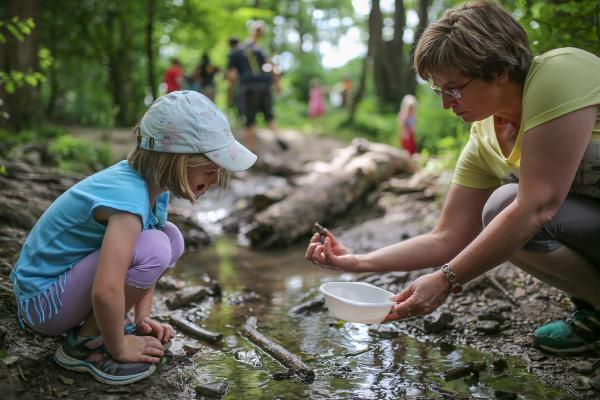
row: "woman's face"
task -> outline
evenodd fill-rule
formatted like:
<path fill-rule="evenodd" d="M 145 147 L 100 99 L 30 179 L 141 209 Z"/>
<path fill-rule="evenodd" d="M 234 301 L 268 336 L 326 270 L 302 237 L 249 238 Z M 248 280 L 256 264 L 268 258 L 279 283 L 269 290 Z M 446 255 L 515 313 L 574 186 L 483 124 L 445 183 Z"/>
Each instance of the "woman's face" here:
<path fill-rule="evenodd" d="M 209 165 L 204 165 L 193 167 L 188 167 L 187 172 L 187 182 L 194 195 L 195 199 L 197 199 L 207 192 L 211 186 L 218 183 L 219 177 L 219 171 L 220 167 L 216 164 L 211 162 Z"/>
<path fill-rule="evenodd" d="M 433 86 L 441 89 L 441 95 L 443 109 L 452 109 L 452 111 L 466 122 L 470 122 L 482 120 L 492 115 L 498 111 L 499 107 L 500 77 L 490 82 L 483 81 L 483 80 L 462 75 L 454 70 L 447 70 L 433 74 L 432 75 Z M 458 99 L 450 93 L 458 94 Z"/>

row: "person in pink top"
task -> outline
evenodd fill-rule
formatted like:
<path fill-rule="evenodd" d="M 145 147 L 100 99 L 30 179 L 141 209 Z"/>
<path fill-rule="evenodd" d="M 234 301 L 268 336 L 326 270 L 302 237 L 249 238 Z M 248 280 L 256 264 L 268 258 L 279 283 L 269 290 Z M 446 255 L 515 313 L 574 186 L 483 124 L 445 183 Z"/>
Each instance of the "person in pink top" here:
<path fill-rule="evenodd" d="M 183 70 L 179 61 L 177 58 L 173 58 L 171 62 L 171 66 L 167 69 L 164 76 L 164 80 L 167 87 L 167 93 L 170 93 L 182 89 L 183 75 Z"/>
<path fill-rule="evenodd" d="M 310 118 L 315 118 L 324 115 L 325 111 L 325 108 L 323 96 L 323 88 L 318 80 L 314 79 L 311 83 L 311 87 L 309 91 L 308 114 Z"/>
<path fill-rule="evenodd" d="M 407 151 L 411 155 L 417 153 L 417 148 L 415 135 L 416 113 L 417 102 L 415 96 L 411 95 L 406 95 L 402 100 L 400 110 L 398 114 L 398 128 L 399 140 L 401 147 Z"/>

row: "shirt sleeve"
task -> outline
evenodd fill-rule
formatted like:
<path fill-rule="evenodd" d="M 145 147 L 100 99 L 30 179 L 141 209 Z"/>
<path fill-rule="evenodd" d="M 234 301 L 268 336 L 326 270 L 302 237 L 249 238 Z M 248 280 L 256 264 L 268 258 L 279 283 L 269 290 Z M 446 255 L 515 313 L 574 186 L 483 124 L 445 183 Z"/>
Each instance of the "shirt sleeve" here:
<path fill-rule="evenodd" d="M 523 100 L 523 122 L 525 131 L 576 110 L 600 103 L 600 58 L 582 50 L 570 48 L 557 49 L 534 58 L 531 75 L 526 83 Z"/>

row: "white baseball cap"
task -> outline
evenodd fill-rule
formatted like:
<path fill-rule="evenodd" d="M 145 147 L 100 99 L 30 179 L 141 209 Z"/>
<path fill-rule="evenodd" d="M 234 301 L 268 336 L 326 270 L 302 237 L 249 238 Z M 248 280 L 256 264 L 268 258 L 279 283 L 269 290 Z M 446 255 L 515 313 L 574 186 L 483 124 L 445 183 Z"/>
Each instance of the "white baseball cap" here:
<path fill-rule="evenodd" d="M 236 140 L 233 135 L 227 119 L 214 103 L 205 96 L 197 92 L 184 90 L 172 92 L 159 98 L 154 102 L 143 116 L 139 126 L 141 138 L 139 146 L 144 149 L 170 153 L 201 153 L 220 166 L 231 171 L 242 171 L 251 167 L 257 161 L 257 156 Z"/>

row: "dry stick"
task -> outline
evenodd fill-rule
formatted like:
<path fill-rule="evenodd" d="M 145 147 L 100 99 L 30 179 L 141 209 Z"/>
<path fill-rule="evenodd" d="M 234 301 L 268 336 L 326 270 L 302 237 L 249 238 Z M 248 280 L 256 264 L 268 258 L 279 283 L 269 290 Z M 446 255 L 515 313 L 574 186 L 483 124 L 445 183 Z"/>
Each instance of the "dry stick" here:
<path fill-rule="evenodd" d="M 210 331 L 200 327 L 196 324 L 186 320 L 182 317 L 174 315 L 172 315 L 168 318 L 170 323 L 178 328 L 185 333 L 194 337 L 208 341 L 212 343 L 216 343 L 222 340 L 222 334 Z"/>
<path fill-rule="evenodd" d="M 497 289 L 501 291 L 510 302 L 515 305 L 518 305 L 518 303 L 510 293 L 498 282 L 494 276 L 489 275 L 485 275 L 485 276 Z"/>
<path fill-rule="evenodd" d="M 314 380 L 315 373 L 298 357 L 287 350 L 282 346 L 276 343 L 261 333 L 256 329 L 257 317 L 249 317 L 242 328 L 241 333 L 256 345 L 272 356 L 278 361 L 297 375 L 304 381 L 310 381 Z"/>

